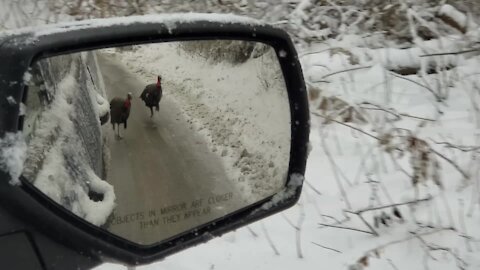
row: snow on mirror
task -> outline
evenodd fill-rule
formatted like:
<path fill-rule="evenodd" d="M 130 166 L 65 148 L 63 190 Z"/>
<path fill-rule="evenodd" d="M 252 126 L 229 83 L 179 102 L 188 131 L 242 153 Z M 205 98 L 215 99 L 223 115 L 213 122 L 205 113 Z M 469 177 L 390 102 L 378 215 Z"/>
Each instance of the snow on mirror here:
<path fill-rule="evenodd" d="M 52 199 L 85 220 L 133 242 L 145 245 L 153 244 L 220 218 L 268 197 L 280 191 L 285 184 L 290 152 L 290 114 L 286 87 L 274 48 L 260 43 L 241 41 L 188 41 L 120 47 L 58 56 L 37 61 L 25 77 L 30 82 L 23 128 L 28 144 L 27 159 L 23 174 L 36 187 Z"/>

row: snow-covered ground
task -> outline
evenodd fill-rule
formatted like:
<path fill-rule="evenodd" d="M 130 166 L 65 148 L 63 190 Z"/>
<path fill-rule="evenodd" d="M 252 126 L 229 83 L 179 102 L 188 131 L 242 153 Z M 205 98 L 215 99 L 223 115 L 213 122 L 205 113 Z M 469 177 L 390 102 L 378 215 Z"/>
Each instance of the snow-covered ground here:
<path fill-rule="evenodd" d="M 344 37 L 343 41 L 328 41 L 316 47 L 317 53 L 305 55 L 302 59 L 306 79 L 314 84 L 322 95 L 312 101 L 312 112 L 320 116 L 312 115 L 311 151 L 306 174 L 306 182 L 300 202 L 291 209 L 206 243 L 171 256 L 162 261 L 138 269 L 361 269 L 479 269 L 479 218 L 479 164 L 478 160 L 479 130 L 479 57 L 471 54 L 419 58 L 420 54 L 458 51 L 468 47 L 461 40 L 479 40 L 475 36 L 459 36 L 446 38 L 434 48 L 422 43 L 426 50 L 368 49 L 359 36 Z M 407 66 L 426 70 L 430 59 L 449 70 L 438 69 L 431 75 L 399 75 L 385 69 L 397 69 Z M 96 269 L 126 269 L 122 265 L 104 264 Z M 407 203 L 396 207 L 404 219 L 393 216 L 394 207 L 386 207 L 398 203 Z M 383 221 L 389 225 L 375 226 L 375 217 L 391 217 Z M 470 19 L 459 15 L 453 15 L 462 27 Z M 417 195 L 411 178 L 415 173 L 419 183 Z M 340 106 L 333 108 L 321 103 L 323 99 Z M 443 7 L 439 13 L 457 13 L 448 7 Z M 416 204 L 408 203 L 416 198 L 425 200 Z M 348 118 L 355 122 L 343 122 Z"/>
<path fill-rule="evenodd" d="M 480 100 L 479 79 L 480 57 L 474 55 L 438 56 L 428 60 L 411 54 L 412 50 L 393 50 L 367 49 L 347 38 L 342 42 L 335 41 L 315 48 L 318 53 L 305 55 L 302 59 L 306 80 L 316 88 L 319 96 L 311 100 L 312 120 L 311 144 L 313 148 L 308 161 L 305 186 L 299 203 L 291 209 L 196 247 L 171 256 L 164 260 L 138 269 L 331 269 L 478 269 L 480 265 L 480 236 L 479 173 L 478 152 L 480 116 L 478 106 Z M 423 76 L 397 74 L 399 69 L 411 66 L 424 69 Z M 435 63 L 448 69 L 437 68 L 433 74 L 425 63 Z M 120 266 L 104 264 L 97 269 L 124 269 Z M 438 53 L 440 49 L 437 45 L 423 53 Z"/>

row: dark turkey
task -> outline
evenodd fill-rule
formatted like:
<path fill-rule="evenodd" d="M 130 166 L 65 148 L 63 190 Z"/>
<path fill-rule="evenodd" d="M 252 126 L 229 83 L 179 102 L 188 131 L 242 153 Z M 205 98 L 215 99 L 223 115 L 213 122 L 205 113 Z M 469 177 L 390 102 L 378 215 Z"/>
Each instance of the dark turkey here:
<path fill-rule="evenodd" d="M 112 127 L 115 131 L 115 124 L 117 124 L 117 136 L 120 137 L 119 126 L 121 124 L 123 124 L 125 130 L 127 127 L 127 121 L 130 113 L 131 103 L 131 96 L 132 95 L 128 94 L 126 99 L 118 97 L 113 98 L 110 102 L 110 114 Z"/>
<path fill-rule="evenodd" d="M 158 110 L 159 112 L 159 103 L 162 97 L 161 76 L 157 76 L 157 83 L 155 84 L 150 84 L 145 87 L 140 97 L 144 102 L 147 107 L 150 108 L 151 114 L 151 118 L 153 115 L 153 108 L 155 107 L 157 112 Z"/>

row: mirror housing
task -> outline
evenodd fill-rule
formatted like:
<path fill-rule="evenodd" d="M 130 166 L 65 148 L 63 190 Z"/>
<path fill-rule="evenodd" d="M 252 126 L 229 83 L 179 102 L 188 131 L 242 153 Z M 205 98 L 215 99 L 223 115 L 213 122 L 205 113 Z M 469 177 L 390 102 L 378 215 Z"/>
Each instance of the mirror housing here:
<path fill-rule="evenodd" d="M 23 123 L 22 103 L 26 103 L 28 71 L 33 62 L 45 58 L 70 53 L 110 47 L 173 41 L 231 39 L 261 42 L 271 46 L 275 50 L 284 77 L 289 99 L 291 122 L 291 130 L 290 157 L 287 182 L 283 190 L 272 196 L 246 208 L 224 217 L 156 244 L 148 246 L 142 246 L 118 237 L 83 220 L 56 204 L 20 176 L 20 184 L 10 185 L 15 181 L 5 166 L 0 166 L 0 208 L 21 222 L 14 226 L 16 231 L 25 231 L 29 235 L 31 244 L 36 246 L 40 245 L 45 237 L 86 259 L 91 262 L 111 261 L 133 265 L 149 263 L 184 249 L 206 241 L 293 206 L 300 196 L 308 151 L 309 117 L 307 94 L 299 61 L 291 39 L 284 31 L 251 19 L 229 15 L 187 14 L 174 14 L 162 16 L 144 16 L 123 18 L 101 19 L 46 26 L 36 29 L 26 29 L 0 34 L 0 54 L 4 63 L 0 66 L 0 138 L 21 130 Z M 10 232 L 13 228 L 0 225 L 0 233 L 4 233 L 6 227 Z M 46 259 L 42 259 L 49 268 L 51 263 Z M 82 266 L 81 260 L 77 260 L 77 267 Z"/>

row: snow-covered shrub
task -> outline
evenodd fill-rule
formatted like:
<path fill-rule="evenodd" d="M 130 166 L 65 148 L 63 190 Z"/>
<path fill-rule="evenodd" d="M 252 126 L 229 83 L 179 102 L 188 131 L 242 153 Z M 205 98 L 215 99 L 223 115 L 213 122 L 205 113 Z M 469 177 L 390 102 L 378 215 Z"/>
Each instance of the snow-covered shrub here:
<path fill-rule="evenodd" d="M 215 40 L 213 41 L 200 41 L 180 42 L 179 48 L 187 53 L 201 57 L 213 64 L 220 63 L 240 64 L 246 62 L 251 57 L 255 47 L 255 43 L 246 41 L 224 40 Z"/>

